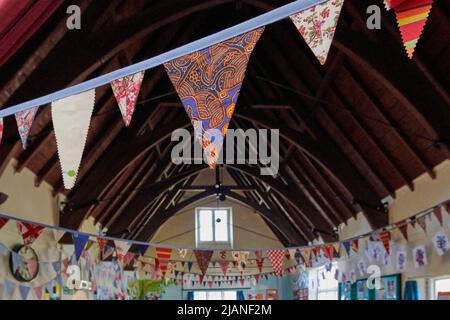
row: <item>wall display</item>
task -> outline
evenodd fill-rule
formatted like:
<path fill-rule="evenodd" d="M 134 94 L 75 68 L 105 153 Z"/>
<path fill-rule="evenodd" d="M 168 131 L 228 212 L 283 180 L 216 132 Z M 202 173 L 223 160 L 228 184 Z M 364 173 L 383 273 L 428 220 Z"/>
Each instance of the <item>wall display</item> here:
<path fill-rule="evenodd" d="M 279 300 L 279 298 L 278 289 L 267 289 L 266 292 L 266 300 Z"/>
<path fill-rule="evenodd" d="M 398 274 L 396 275 L 386 276 L 382 277 L 380 285 L 380 289 L 376 290 L 376 299 L 379 300 L 401 300 L 401 276 L 402 275 Z"/>
<path fill-rule="evenodd" d="M 15 247 L 14 247 L 10 255 L 10 266 L 11 272 L 14 278 L 20 282 L 30 282 L 36 278 L 39 272 L 39 261 L 37 253 L 29 246 L 20 245 Z"/>
<path fill-rule="evenodd" d="M 350 281 L 347 281 L 343 283 L 339 283 L 338 290 L 339 291 L 338 294 L 339 300 L 352 300 L 354 295 L 353 294 L 353 287 L 354 287 Z"/>
<path fill-rule="evenodd" d="M 367 281 L 365 280 L 360 280 L 356 282 L 357 292 L 357 300 L 370 300 L 369 294 L 369 290 L 367 286 Z"/>

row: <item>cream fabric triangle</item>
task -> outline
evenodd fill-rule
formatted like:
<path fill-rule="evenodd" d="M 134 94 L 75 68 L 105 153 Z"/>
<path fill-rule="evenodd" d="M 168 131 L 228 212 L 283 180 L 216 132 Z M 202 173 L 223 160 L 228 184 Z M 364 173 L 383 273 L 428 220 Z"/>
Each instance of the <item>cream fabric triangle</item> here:
<path fill-rule="evenodd" d="M 56 101 L 52 103 L 52 117 L 56 138 L 64 185 L 66 189 L 72 189 L 75 184 L 82 157 L 83 152 L 85 145 L 95 101 L 95 89 Z"/>

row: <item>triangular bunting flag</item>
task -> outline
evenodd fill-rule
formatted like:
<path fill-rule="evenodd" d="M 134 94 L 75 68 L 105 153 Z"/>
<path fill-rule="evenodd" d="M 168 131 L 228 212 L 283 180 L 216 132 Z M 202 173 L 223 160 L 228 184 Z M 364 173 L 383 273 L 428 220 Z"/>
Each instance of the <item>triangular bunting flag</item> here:
<path fill-rule="evenodd" d="M 3 288 L 3 297 L 10 297 L 14 292 L 17 286 L 15 283 L 10 281 L 6 279 L 4 279 Z"/>
<path fill-rule="evenodd" d="M 60 273 L 61 269 L 61 261 L 56 261 L 52 262 L 52 264 L 53 268 L 56 273 Z"/>
<path fill-rule="evenodd" d="M 230 262 L 228 261 L 220 261 L 219 264 L 222 271 L 224 275 L 226 275 Z"/>
<path fill-rule="evenodd" d="M 115 97 L 123 117 L 126 128 L 130 125 L 137 101 L 141 87 L 144 77 L 144 71 L 131 75 L 127 76 L 121 79 L 116 80 L 110 83 Z"/>
<path fill-rule="evenodd" d="M 395 12 L 402 39 L 409 58 L 413 58 L 414 51 L 419 40 L 422 32 L 426 23 L 433 4 L 433 0 L 405 0 L 403 1 L 388 1 L 389 5 L 388 8 L 393 8 Z"/>
<path fill-rule="evenodd" d="M 113 254 L 114 250 L 114 248 L 110 246 L 106 245 L 102 253 L 102 260 L 106 260 L 107 259 Z"/>
<path fill-rule="evenodd" d="M 295 258 L 296 250 L 297 249 L 288 249 L 289 257 L 289 259 L 293 259 Z"/>
<path fill-rule="evenodd" d="M 44 286 L 37 286 L 39 287 L 34 287 L 34 292 L 37 299 L 37 300 L 41 300 L 42 299 L 43 287 Z"/>
<path fill-rule="evenodd" d="M 347 256 L 350 256 L 350 250 L 351 246 L 350 241 L 346 241 L 342 242 L 342 244 L 345 250 L 346 250 Z"/>
<path fill-rule="evenodd" d="M 351 248 L 355 254 L 358 254 L 359 250 L 359 239 L 355 239 L 351 241 Z"/>
<path fill-rule="evenodd" d="M 256 258 L 256 263 L 259 271 L 261 274 L 263 267 L 264 263 L 264 259 L 262 258 L 258 258 L 257 260 Z"/>
<path fill-rule="evenodd" d="M 422 216 L 416 219 L 417 223 L 418 223 L 425 233 L 426 235 L 427 233 L 427 227 L 426 220 L 426 216 Z"/>
<path fill-rule="evenodd" d="M 188 262 L 188 271 L 191 272 L 193 264 L 193 262 Z"/>
<path fill-rule="evenodd" d="M 442 228 L 443 224 L 443 219 L 442 215 L 441 206 L 438 206 L 434 208 L 433 212 L 435 216 L 439 222 L 439 223 Z"/>
<path fill-rule="evenodd" d="M 402 234 L 406 241 L 408 241 L 408 234 L 407 230 L 408 224 L 406 220 L 402 220 L 402 221 L 395 223 L 395 224 Z"/>
<path fill-rule="evenodd" d="M 18 224 L 19 230 L 22 236 L 25 245 L 29 246 L 30 245 L 40 236 L 45 227 L 32 224 L 25 222 L 20 221 Z"/>
<path fill-rule="evenodd" d="M 333 245 L 334 249 L 334 252 L 337 257 L 340 257 L 340 250 L 341 246 L 339 242 L 338 243 L 334 243 Z"/>
<path fill-rule="evenodd" d="M 323 65 L 325 64 L 334 36 L 344 2 L 344 0 L 334 0 L 319 4 L 290 16 L 291 19 L 300 33 L 319 61 Z"/>
<path fill-rule="evenodd" d="M 24 111 L 20 111 L 15 114 L 16 121 L 19 133 L 22 143 L 23 149 L 25 150 L 27 146 L 28 138 L 29 133 L 36 114 L 38 110 L 39 107 L 35 107 Z"/>
<path fill-rule="evenodd" d="M 443 204 L 443 206 L 445 209 L 448 215 L 450 215 L 450 200 L 448 201 L 447 202 Z"/>
<path fill-rule="evenodd" d="M 322 248 L 323 254 L 324 252 L 325 257 L 331 261 L 333 260 L 334 254 L 334 246 L 332 245 L 326 245 L 328 246 L 323 246 Z"/>
<path fill-rule="evenodd" d="M 4 227 L 9 220 L 9 219 L 4 217 L 0 217 L 0 230 Z"/>
<path fill-rule="evenodd" d="M 95 102 L 95 89 L 53 102 L 51 110 L 59 157 L 62 173 L 64 185 L 66 189 L 72 189 L 75 184 L 83 153 L 93 111 Z"/>
<path fill-rule="evenodd" d="M 159 267 L 162 273 L 163 277 L 165 277 L 167 270 L 168 264 L 172 253 L 172 249 L 170 248 L 155 248 L 157 257 L 158 257 L 159 263 Z"/>
<path fill-rule="evenodd" d="M 206 160 L 211 168 L 215 167 L 223 144 L 223 140 L 236 105 L 250 56 L 256 44 L 263 32 L 264 28 L 259 28 L 204 49 L 171 61 L 164 64 L 167 73 L 177 92 L 194 127 L 195 136 L 199 139 L 205 151 Z"/>
<path fill-rule="evenodd" d="M 75 251 L 75 255 L 76 261 L 79 261 L 80 258 L 87 242 L 89 238 L 89 235 L 85 234 L 74 234 L 72 235 L 74 244 Z"/>
<path fill-rule="evenodd" d="M 137 246 L 137 248 L 141 256 L 144 256 L 149 246 L 144 244 L 141 244 Z"/>
<path fill-rule="evenodd" d="M 283 250 L 269 250 L 267 251 L 266 252 L 268 257 L 273 267 L 274 271 L 277 276 L 281 275 L 282 271 L 282 266 L 284 261 L 284 257 L 285 251 Z"/>
<path fill-rule="evenodd" d="M 97 242 L 99 249 L 100 252 L 104 252 L 103 251 L 105 247 L 108 242 L 108 239 L 102 238 L 97 238 Z"/>
<path fill-rule="evenodd" d="M 384 231 L 379 234 L 379 238 L 381 242 L 382 242 L 385 249 L 388 254 L 390 254 L 390 247 L 391 233 L 388 231 Z"/>
<path fill-rule="evenodd" d="M 311 250 L 312 252 L 311 248 L 307 247 L 302 247 L 304 248 L 300 248 L 300 252 L 302 256 L 304 261 L 306 262 L 304 263 L 308 263 L 310 261 L 311 257 Z"/>
<path fill-rule="evenodd" d="M 213 254 L 213 251 L 205 250 L 194 250 L 194 254 L 195 254 L 198 266 L 204 276 L 208 268 L 209 263 Z"/>
<path fill-rule="evenodd" d="M 116 240 L 114 242 L 115 246 L 116 256 L 119 261 L 122 262 L 125 256 L 130 248 L 132 244 L 128 242 Z"/>
<path fill-rule="evenodd" d="M 25 286 L 21 285 L 19 287 L 20 295 L 22 300 L 26 300 L 30 291 L 30 287 Z"/>

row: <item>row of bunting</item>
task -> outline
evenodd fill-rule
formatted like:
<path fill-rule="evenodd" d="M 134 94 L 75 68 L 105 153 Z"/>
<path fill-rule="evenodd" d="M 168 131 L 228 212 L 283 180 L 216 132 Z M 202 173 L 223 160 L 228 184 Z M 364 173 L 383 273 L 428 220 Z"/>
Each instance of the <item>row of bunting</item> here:
<path fill-rule="evenodd" d="M 259 28 L 205 49 L 163 64 L 194 126 L 195 134 L 205 150 L 206 159 L 210 167 L 214 168 L 238 98 L 250 56 L 265 28 Z M 95 102 L 95 89 L 51 103 L 52 105 L 52 116 L 65 189 L 72 189 L 75 184 L 87 136 Z M 289 16 L 296 27 L 321 64 L 325 64 L 333 39 L 343 5 L 345 0 L 331 0 Z M 432 7 L 432 0 L 385 0 L 386 8 L 395 10 L 397 20 L 408 55 L 411 58 Z M 130 125 L 144 77 L 144 71 L 111 82 L 111 86 L 126 126 Z M 17 124 L 23 147 L 26 148 L 30 129 L 39 107 L 16 113 Z M 3 130 L 3 121 L 0 117 L 0 143 Z"/>
<path fill-rule="evenodd" d="M 0 216 L 0 230 L 12 219 L 16 222 L 20 234 L 23 240 L 24 245 L 31 246 L 40 236 L 44 230 L 49 229 L 58 233 L 60 238 L 69 232 L 72 236 L 74 247 L 73 261 L 77 262 L 96 244 L 100 255 L 99 259 L 104 260 L 114 256 L 123 267 L 134 266 L 136 261 L 147 264 L 145 259 L 150 257 L 147 254 L 150 247 L 154 248 L 156 254 L 153 265 L 161 274 L 164 279 L 168 269 L 174 271 L 173 264 L 180 263 L 183 273 L 187 264 L 187 272 L 191 273 L 194 261 L 190 261 L 190 257 L 195 256 L 196 263 L 202 277 L 206 274 L 210 264 L 219 265 L 225 276 L 230 267 L 234 267 L 241 273 L 247 272 L 248 264 L 256 264 L 260 275 L 263 270 L 265 260 L 270 261 L 274 275 L 281 276 L 284 271 L 283 267 L 286 258 L 290 260 L 295 260 L 296 264 L 311 267 L 318 257 L 324 257 L 330 262 L 337 258 L 345 257 L 342 247 L 348 257 L 359 253 L 360 242 L 366 240 L 383 246 L 386 253 L 391 254 L 392 233 L 397 229 L 408 242 L 408 226 L 416 227 L 418 225 L 427 235 L 427 220 L 436 219 L 441 227 L 444 227 L 443 211 L 450 214 L 450 200 L 429 210 L 386 227 L 360 237 L 334 243 L 304 247 L 267 250 L 241 251 L 233 251 L 205 249 L 196 249 L 160 247 L 150 243 L 135 242 L 86 234 L 73 231 L 61 230 L 55 227 L 40 225 L 4 216 Z M 444 232 L 439 232 L 433 237 L 433 242 L 439 255 L 443 255 L 450 249 L 448 239 Z M 172 258 L 174 251 L 181 257 L 178 261 Z M 67 265 L 68 261 L 63 261 L 63 265 Z"/>

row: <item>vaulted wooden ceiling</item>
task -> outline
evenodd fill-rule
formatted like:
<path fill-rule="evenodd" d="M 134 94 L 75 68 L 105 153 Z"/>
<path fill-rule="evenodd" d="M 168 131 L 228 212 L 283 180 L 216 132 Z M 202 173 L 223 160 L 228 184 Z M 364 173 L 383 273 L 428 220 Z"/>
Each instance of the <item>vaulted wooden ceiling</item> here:
<path fill-rule="evenodd" d="M 403 186 L 414 189 L 413 179 L 424 173 L 435 179 L 434 166 L 449 158 L 450 132 L 450 45 L 449 0 L 436 1 L 413 60 L 408 59 L 403 49 L 393 14 L 382 10 L 382 30 L 368 30 L 366 26 L 366 9 L 369 4 L 378 4 L 382 9 L 382 1 L 356 1 L 346 0 L 328 63 L 321 67 L 288 18 L 267 27 L 252 56 L 231 128 L 280 128 L 280 173 L 275 177 L 260 175 L 258 165 L 225 165 L 217 170 L 226 171 L 235 180 L 235 185 L 221 187 L 220 192 L 229 198 L 255 208 L 285 245 L 302 245 L 320 236 L 332 241 L 335 227 L 362 211 L 374 229 L 387 224 L 388 218 L 381 201 Z M 36 174 L 36 187 L 45 181 L 68 197 L 68 204 L 61 213 L 61 226 L 77 229 L 90 215 L 107 228 L 110 235 L 147 241 L 162 224 L 178 211 L 204 198 L 217 196 L 216 180 L 205 186 L 196 186 L 192 184 L 201 172 L 209 169 L 203 165 L 174 165 L 170 160 L 172 131 L 178 128 L 190 128 L 189 120 L 163 68 L 159 67 L 147 71 L 132 126 L 125 128 L 111 90 L 108 86 L 98 88 L 95 110 L 76 187 L 69 192 L 63 189 L 49 106 L 41 108 L 32 127 L 28 150 L 22 151 L 13 116 L 5 119 L 6 132 L 0 150 L 0 174 L 12 157 L 17 159 L 17 172 L 26 167 Z M 289 2 L 276 0 L 216 0 L 206 1 L 174 0 L 168 1 L 76 0 L 82 9 L 82 30 L 70 31 L 66 28 L 66 2 L 22 48 L 0 70 L 0 105 L 7 106 L 46 94 L 145 59 L 231 26 Z"/>

